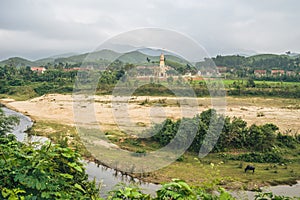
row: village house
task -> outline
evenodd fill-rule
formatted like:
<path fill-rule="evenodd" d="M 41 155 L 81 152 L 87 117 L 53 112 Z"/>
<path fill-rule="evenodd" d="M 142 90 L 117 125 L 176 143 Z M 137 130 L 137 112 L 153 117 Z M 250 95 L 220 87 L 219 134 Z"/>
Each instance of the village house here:
<path fill-rule="evenodd" d="M 87 71 L 90 69 L 86 68 L 76 67 L 74 68 L 66 68 L 62 70 L 66 72 L 69 71 Z"/>
<path fill-rule="evenodd" d="M 218 73 L 216 70 L 212 69 L 205 69 L 201 72 L 203 76 L 216 76 Z"/>
<path fill-rule="evenodd" d="M 227 71 L 227 67 L 223 66 L 217 66 L 218 75 L 219 74 L 225 74 Z"/>
<path fill-rule="evenodd" d="M 271 70 L 271 75 L 274 76 L 280 76 L 284 75 L 285 71 L 283 70 Z"/>
<path fill-rule="evenodd" d="M 136 70 L 138 71 L 138 76 L 141 77 L 154 76 L 154 70 L 153 66 L 136 66 Z"/>
<path fill-rule="evenodd" d="M 31 71 L 33 71 L 39 73 L 43 73 L 47 70 L 46 69 L 45 67 L 30 67 Z"/>
<path fill-rule="evenodd" d="M 267 75 L 267 71 L 265 70 L 254 70 L 254 75 L 257 77 L 266 76 Z"/>
<path fill-rule="evenodd" d="M 292 71 L 286 71 L 286 75 L 289 76 L 296 76 L 296 72 Z"/>

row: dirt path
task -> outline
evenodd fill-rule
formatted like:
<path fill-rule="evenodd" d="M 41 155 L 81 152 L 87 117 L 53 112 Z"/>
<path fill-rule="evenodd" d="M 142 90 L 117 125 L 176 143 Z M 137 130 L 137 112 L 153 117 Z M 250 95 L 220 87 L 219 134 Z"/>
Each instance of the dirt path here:
<path fill-rule="evenodd" d="M 167 117 L 175 119 L 187 116 L 182 114 L 183 107 L 186 114 L 190 113 L 185 110 L 190 107 L 178 106 L 180 100 L 173 97 L 134 97 L 127 100 L 122 100 L 114 99 L 112 104 L 112 96 L 98 96 L 94 97 L 95 104 L 91 103 L 91 97 L 88 103 L 78 104 L 74 105 L 72 95 L 50 94 L 26 101 L 15 101 L 11 99 L 1 99 L 1 102 L 9 107 L 31 116 L 35 120 L 48 120 L 71 125 L 78 123 L 85 125 L 100 125 L 101 130 L 115 130 L 120 129 L 126 132 L 133 132 L 138 130 L 142 130 L 154 123 L 158 123 L 162 121 Z M 226 97 L 226 115 L 240 117 L 247 121 L 249 125 L 255 123 L 255 124 L 274 123 L 280 128 L 280 131 L 285 132 L 289 130 L 293 133 L 300 130 L 300 100 L 282 99 L 248 98 L 238 98 Z M 210 98 L 197 98 L 198 104 L 196 107 L 191 107 L 190 114 L 194 114 L 212 107 Z M 77 111 L 76 117 L 74 120 L 74 109 Z"/>

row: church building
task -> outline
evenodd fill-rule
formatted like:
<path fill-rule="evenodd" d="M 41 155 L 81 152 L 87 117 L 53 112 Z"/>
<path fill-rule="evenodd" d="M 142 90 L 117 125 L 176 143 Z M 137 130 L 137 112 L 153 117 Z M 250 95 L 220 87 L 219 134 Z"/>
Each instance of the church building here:
<path fill-rule="evenodd" d="M 168 69 L 168 68 L 165 64 L 165 58 L 163 53 L 161 53 L 160 58 L 160 60 L 159 67 L 156 67 L 155 72 L 155 76 L 160 77 L 165 77 L 167 76 L 166 72 Z"/>

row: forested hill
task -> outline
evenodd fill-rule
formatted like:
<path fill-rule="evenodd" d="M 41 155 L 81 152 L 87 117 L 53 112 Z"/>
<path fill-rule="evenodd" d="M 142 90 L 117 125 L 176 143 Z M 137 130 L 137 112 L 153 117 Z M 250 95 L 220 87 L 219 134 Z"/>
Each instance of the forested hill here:
<path fill-rule="evenodd" d="M 0 66 L 8 65 L 9 66 L 30 66 L 34 65 L 34 62 L 31 61 L 24 58 L 18 57 L 14 57 L 1 61 L 0 62 Z"/>
<path fill-rule="evenodd" d="M 159 63 L 159 58 L 160 54 L 156 53 L 160 50 L 152 50 L 148 48 L 146 49 L 141 49 L 124 53 L 119 53 L 111 50 L 105 49 L 98 51 L 74 55 L 69 56 L 65 54 L 60 56 L 44 58 L 33 61 L 25 59 L 26 58 L 15 57 L 0 61 L 0 66 L 8 65 L 11 66 L 41 66 L 52 65 L 61 63 L 66 64 L 66 63 L 71 64 L 79 64 L 83 62 L 96 65 L 101 64 L 107 64 L 112 62 L 116 60 L 120 60 L 124 63 L 128 63 L 138 65 L 146 65 L 149 63 Z M 174 63 L 184 64 L 188 63 L 184 59 L 162 50 L 167 60 Z"/>
<path fill-rule="evenodd" d="M 268 70 L 275 69 L 294 70 L 298 68 L 299 69 L 300 58 L 299 54 L 286 55 L 266 54 L 260 54 L 248 57 L 237 55 L 233 55 L 223 56 L 219 55 L 215 57 L 212 58 L 216 66 L 222 66 L 232 68 L 244 68 L 259 69 Z M 211 64 L 211 60 L 209 59 L 205 59 L 205 61 L 199 62 L 196 65 L 200 67 L 203 66 L 210 66 Z"/>

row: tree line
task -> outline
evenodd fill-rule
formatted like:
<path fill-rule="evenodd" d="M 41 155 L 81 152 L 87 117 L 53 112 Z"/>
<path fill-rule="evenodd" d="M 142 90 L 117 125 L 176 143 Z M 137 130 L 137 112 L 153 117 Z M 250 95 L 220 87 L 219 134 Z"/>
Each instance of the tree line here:
<path fill-rule="evenodd" d="M 260 80 L 285 81 L 294 82 L 299 81 L 300 63 L 300 55 L 293 57 L 286 55 L 262 54 L 260 55 L 251 56 L 247 57 L 238 55 L 230 55 L 226 56 L 218 55 L 215 57 L 209 58 L 205 58 L 203 61 L 196 63 L 196 67 L 202 71 L 211 70 L 212 66 L 219 66 L 226 67 L 226 79 L 243 78 L 256 78 Z M 271 71 L 274 69 L 288 71 L 292 72 L 291 74 L 277 75 L 271 75 Z M 254 74 L 254 70 L 266 70 L 267 75 L 257 76 Z"/>
<path fill-rule="evenodd" d="M 6 94 L 20 97 L 24 96 L 30 98 L 49 93 L 71 93 L 76 85 L 76 79 L 84 80 L 86 84 L 94 84 L 95 80 L 97 81 L 96 90 L 97 94 L 110 94 L 115 89 L 114 86 L 120 81 L 123 83 L 124 89 L 136 86 L 144 80 L 137 80 L 139 79 L 129 80 L 137 74 L 140 69 L 135 69 L 135 65 L 116 60 L 107 67 L 106 70 L 96 69 L 91 69 L 85 68 L 79 72 L 71 69 L 78 69 L 78 63 L 73 65 L 60 63 L 54 66 L 46 66 L 47 70 L 42 73 L 30 70 L 30 67 L 0 66 L 0 94 Z M 285 75 L 278 77 L 258 77 L 250 76 L 246 79 L 237 80 L 232 84 L 226 85 L 223 89 L 216 85 L 214 80 L 198 81 L 193 81 L 193 77 L 185 80 L 180 74 L 176 80 L 171 76 L 164 80 L 159 80 L 152 77 L 149 83 L 140 87 L 135 91 L 135 95 L 175 95 L 169 88 L 178 93 L 184 94 L 184 90 L 188 87 L 194 90 L 196 96 L 208 96 L 217 91 L 230 96 L 272 96 L 298 98 L 300 94 L 300 87 L 296 84 L 287 85 L 279 84 L 276 87 L 266 81 L 284 81 L 300 81 L 300 76 L 293 77 Z M 267 80 L 262 84 L 255 84 L 254 80 Z"/>

